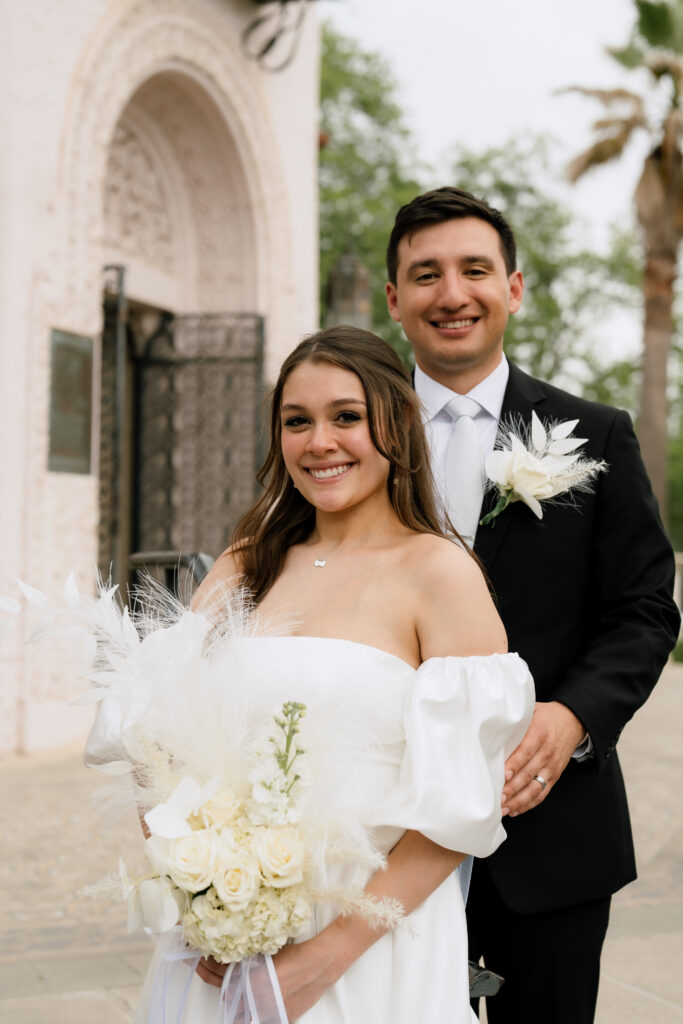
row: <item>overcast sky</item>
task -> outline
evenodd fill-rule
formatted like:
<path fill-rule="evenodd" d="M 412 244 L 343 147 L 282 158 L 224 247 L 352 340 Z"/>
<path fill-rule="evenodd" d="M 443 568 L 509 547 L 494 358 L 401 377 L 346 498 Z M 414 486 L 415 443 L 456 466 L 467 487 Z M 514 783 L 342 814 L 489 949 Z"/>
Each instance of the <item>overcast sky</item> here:
<path fill-rule="evenodd" d="M 553 91 L 571 84 L 607 87 L 622 85 L 637 90 L 642 83 L 637 77 L 621 68 L 605 52 L 605 46 L 626 44 L 634 18 L 633 0 L 399 0 L 321 0 L 317 8 L 321 18 L 329 18 L 341 31 L 360 40 L 366 47 L 383 53 L 401 83 L 401 101 L 419 142 L 420 156 L 444 173 L 443 151 L 457 139 L 473 149 L 500 145 L 510 137 L 541 132 L 553 133 L 564 146 L 565 162 L 590 143 L 590 126 L 601 110 L 597 103 L 576 95 L 556 96 Z M 605 239 L 607 222 L 630 216 L 631 198 L 646 145 L 646 138 L 633 143 L 621 165 L 595 171 L 581 183 L 561 190 L 586 220 L 589 239 L 599 246 Z M 558 156 L 558 181 L 563 162 Z"/>

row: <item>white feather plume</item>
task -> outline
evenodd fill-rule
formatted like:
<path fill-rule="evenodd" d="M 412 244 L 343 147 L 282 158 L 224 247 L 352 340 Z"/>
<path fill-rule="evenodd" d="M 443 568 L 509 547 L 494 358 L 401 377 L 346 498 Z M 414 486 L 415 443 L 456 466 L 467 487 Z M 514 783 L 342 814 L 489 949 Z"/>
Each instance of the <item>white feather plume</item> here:
<path fill-rule="evenodd" d="M 23 586 L 26 597 L 43 615 L 42 634 L 79 636 L 84 675 L 93 687 L 84 699 L 97 701 L 114 714 L 118 726 L 115 744 L 96 766 L 112 776 L 107 801 L 111 810 L 120 802 L 129 809 L 131 777 L 141 814 L 166 801 L 183 777 L 192 777 L 200 786 L 219 776 L 245 802 L 252 791 L 248 776 L 254 765 L 253 748 L 265 728 L 273 727 L 272 713 L 265 712 L 260 694 L 239 673 L 240 658 L 233 656 L 235 642 L 251 637 L 292 635 L 294 623 L 284 620 L 265 623 L 255 609 L 249 592 L 241 585 L 226 586 L 200 611 L 192 611 L 150 579 L 134 595 L 131 611 L 121 605 L 115 588 L 102 581 L 95 600 L 79 595 L 72 580 L 66 584 L 63 606 L 54 608 L 40 592 Z M 401 915 L 401 907 L 391 901 L 370 901 L 353 881 L 386 865 L 363 821 L 370 821 L 366 788 L 347 785 L 360 751 L 377 743 L 369 725 L 360 720 L 340 735 L 340 717 L 333 701 L 308 709 L 302 728 L 301 744 L 305 748 L 310 777 L 301 806 L 298 828 L 302 836 L 310 887 L 322 900 L 334 902 L 343 913 L 358 910 L 378 926 L 394 925 Z M 340 885 L 338 865 L 348 865 L 350 883 Z M 115 798 L 116 776 L 126 774 L 122 797 Z"/>

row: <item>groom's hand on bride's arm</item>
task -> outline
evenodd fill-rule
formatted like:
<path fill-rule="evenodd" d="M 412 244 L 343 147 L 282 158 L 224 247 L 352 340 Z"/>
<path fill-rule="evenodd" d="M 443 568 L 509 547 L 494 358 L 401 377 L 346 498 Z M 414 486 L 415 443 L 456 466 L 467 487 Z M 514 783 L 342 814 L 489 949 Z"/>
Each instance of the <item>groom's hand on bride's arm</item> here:
<path fill-rule="evenodd" d="M 553 786 L 566 767 L 574 752 L 584 739 L 586 731 L 582 723 L 567 706 L 556 701 L 536 703 L 531 723 L 522 741 L 506 761 L 506 779 L 502 798 L 503 814 L 513 817 L 526 812 L 539 804 L 548 797 Z M 546 782 L 544 787 L 535 776 Z"/>

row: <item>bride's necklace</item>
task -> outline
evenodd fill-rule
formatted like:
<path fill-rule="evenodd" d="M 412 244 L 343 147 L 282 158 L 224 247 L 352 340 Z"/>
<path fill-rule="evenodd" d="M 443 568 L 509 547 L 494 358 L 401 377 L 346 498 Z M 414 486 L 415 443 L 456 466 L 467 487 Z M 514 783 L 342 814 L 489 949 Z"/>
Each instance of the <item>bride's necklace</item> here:
<path fill-rule="evenodd" d="M 378 527 L 360 540 L 352 544 L 342 546 L 336 549 L 323 558 L 315 558 L 313 566 L 322 568 L 326 566 L 329 559 L 345 551 L 353 550 L 362 546 L 385 530 L 394 516 L 393 510 L 391 515 Z"/>

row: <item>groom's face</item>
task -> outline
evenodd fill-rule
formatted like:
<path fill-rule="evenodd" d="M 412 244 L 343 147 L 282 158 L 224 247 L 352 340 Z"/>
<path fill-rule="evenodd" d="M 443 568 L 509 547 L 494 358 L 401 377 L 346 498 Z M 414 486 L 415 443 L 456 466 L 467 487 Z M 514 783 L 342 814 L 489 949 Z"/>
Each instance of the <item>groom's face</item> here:
<path fill-rule="evenodd" d="M 523 290 L 522 274 L 518 271 L 508 275 L 497 232 L 489 223 L 474 217 L 464 217 L 425 227 L 401 238 L 398 248 L 397 281 L 386 285 L 389 312 L 394 320 L 401 323 L 414 351 L 417 363 L 430 377 L 459 392 L 467 391 L 490 373 L 500 363 L 505 329 L 509 315 L 520 308 Z"/>

